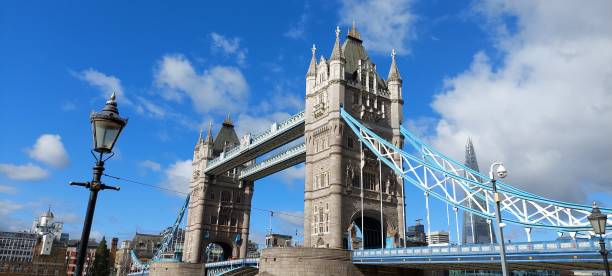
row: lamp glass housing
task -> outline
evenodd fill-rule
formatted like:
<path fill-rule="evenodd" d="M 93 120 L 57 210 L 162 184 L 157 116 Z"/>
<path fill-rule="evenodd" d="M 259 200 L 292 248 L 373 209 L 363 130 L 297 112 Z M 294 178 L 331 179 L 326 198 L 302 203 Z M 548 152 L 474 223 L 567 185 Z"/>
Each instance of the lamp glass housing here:
<path fill-rule="evenodd" d="M 126 122 L 113 118 L 109 118 L 104 116 L 99 116 L 99 114 L 93 114 L 91 120 L 93 133 L 94 151 L 101 153 L 106 153 L 111 152 Z"/>
<path fill-rule="evenodd" d="M 592 212 L 591 213 L 588 217 L 589 222 L 590 222 L 594 232 L 597 235 L 605 235 L 607 219 L 607 216 L 604 214 L 602 214 L 598 207 L 594 207 Z"/>

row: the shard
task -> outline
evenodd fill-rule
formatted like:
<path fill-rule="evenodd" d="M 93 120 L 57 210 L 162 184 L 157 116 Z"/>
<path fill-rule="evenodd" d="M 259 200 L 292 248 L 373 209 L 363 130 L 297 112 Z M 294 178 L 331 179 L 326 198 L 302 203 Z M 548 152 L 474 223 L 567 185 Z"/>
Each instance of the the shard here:
<path fill-rule="evenodd" d="M 466 244 L 491 243 L 491 236 L 495 243 L 495 233 L 491 231 L 490 227 L 486 219 L 468 212 L 463 212 L 463 219 L 462 244 Z M 479 168 L 473 144 L 469 137 L 465 149 L 465 165 L 471 169 L 479 172 Z M 485 206 L 484 200 L 480 199 L 476 199 L 481 206 Z M 473 202 L 468 202 L 468 207 L 472 207 Z"/>

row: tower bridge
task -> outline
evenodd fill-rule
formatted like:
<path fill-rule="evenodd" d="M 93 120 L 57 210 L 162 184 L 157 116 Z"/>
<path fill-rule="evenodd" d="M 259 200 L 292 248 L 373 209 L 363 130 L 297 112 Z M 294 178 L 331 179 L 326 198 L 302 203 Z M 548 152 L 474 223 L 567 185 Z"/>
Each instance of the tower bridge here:
<path fill-rule="evenodd" d="M 353 25 L 343 42 L 338 28 L 329 59 L 322 56 L 318 59 L 314 45 L 306 76 L 305 110 L 281 122 L 276 122 L 259 134 L 237 137 L 232 120 L 227 117 L 214 139 L 211 128 L 197 139 L 194 151 L 189 196 L 162 248 L 166 250 L 186 211 L 187 215 L 184 244 L 181 257 L 175 257 L 169 265 L 167 259 L 153 258 L 157 268 L 166 265 L 166 271 L 197 271 L 192 275 L 199 275 L 197 266 L 210 261 L 206 253 L 211 244 L 219 245 L 225 258 L 237 260 L 205 265 L 210 271 L 222 272 L 244 265 L 270 267 L 269 259 L 246 259 L 250 227 L 251 202 L 256 180 L 301 163 L 305 163 L 304 200 L 304 244 L 300 256 L 310 256 L 307 249 L 319 250 L 328 249 L 336 260 L 348 260 L 358 267 L 370 265 L 427 268 L 432 265 L 449 264 L 441 267 L 451 267 L 455 264 L 472 265 L 477 263 L 484 267 L 493 268 L 499 250 L 493 229 L 495 200 L 499 198 L 505 222 L 525 228 L 530 242 L 532 227 L 570 233 L 574 239 L 578 233 L 588 234 L 590 227 L 587 219 L 591 206 L 552 200 L 520 190 L 506 183 L 498 182 L 498 192 L 493 191 L 488 176 L 479 173 L 473 146 L 468 142 L 466 164 L 453 160 L 429 145 L 403 127 L 403 80 L 397 67 L 394 50 L 391 56 L 391 63 L 386 79 L 381 76 L 375 63 L 368 55 L 358 30 Z M 421 189 L 426 203 L 427 227 L 431 225 L 429 202 L 432 198 L 450 206 L 455 216 L 457 241 L 462 240 L 464 244 L 445 248 L 427 248 L 415 250 L 405 248 L 405 207 L 405 184 Z M 529 243 L 516 247 L 516 257 L 510 263 L 526 263 L 523 267 L 551 269 L 545 265 L 538 266 L 537 260 L 577 268 L 594 268 L 593 244 L 580 244 L 575 240 L 568 245 Z M 263 160 L 257 160 L 268 153 L 287 145 L 285 149 Z M 464 224 L 460 238 L 459 211 L 470 225 Z M 612 209 L 601 208 L 603 213 L 610 214 Z M 140 264 L 142 269 L 147 270 L 150 264 Z M 290 258 L 291 254 L 280 252 L 283 257 Z M 356 239 L 357 232 L 361 233 L 361 242 Z"/>

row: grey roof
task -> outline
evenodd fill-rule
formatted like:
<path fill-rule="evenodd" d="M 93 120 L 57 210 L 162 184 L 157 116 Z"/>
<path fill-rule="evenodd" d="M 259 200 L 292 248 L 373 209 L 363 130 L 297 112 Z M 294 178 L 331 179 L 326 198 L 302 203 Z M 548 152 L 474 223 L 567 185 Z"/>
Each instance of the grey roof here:
<path fill-rule="evenodd" d="M 348 35 L 342 46 L 342 52 L 345 59 L 345 78 L 353 80 L 357 78 L 357 71 L 359 60 L 368 60 L 369 58 L 367 52 L 360 39 L 352 35 Z M 386 82 L 381 78 L 377 71 L 376 73 L 377 85 L 382 88 L 387 88 Z"/>
<path fill-rule="evenodd" d="M 233 147 L 239 144 L 239 140 L 234 128 L 233 122 L 231 120 L 228 116 L 224 121 L 221 128 L 217 134 L 214 140 L 213 151 L 215 155 L 217 155 L 224 151 Z"/>
<path fill-rule="evenodd" d="M 315 76 L 316 72 L 316 49 L 314 43 L 313 45 L 312 52 L 312 56 L 310 64 L 308 69 L 307 76 Z"/>
<path fill-rule="evenodd" d="M 333 49 L 332 50 L 332 54 L 330 58 L 330 60 L 338 60 L 343 58 L 343 52 L 340 45 L 339 30 L 339 28 L 336 32 L 336 38 Z"/>
<path fill-rule="evenodd" d="M 387 79 L 388 80 L 401 80 L 401 76 L 397 67 L 395 56 L 395 51 L 393 51 L 392 57 L 392 61 Z"/>

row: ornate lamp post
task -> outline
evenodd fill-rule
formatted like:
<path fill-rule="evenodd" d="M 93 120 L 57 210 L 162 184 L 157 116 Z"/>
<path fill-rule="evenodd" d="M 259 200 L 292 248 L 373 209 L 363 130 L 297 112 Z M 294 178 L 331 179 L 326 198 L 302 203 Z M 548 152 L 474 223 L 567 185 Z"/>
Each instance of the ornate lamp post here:
<path fill-rule="evenodd" d="M 496 182 L 496 175 L 500 178 L 505 178 L 507 175 L 507 171 L 504 166 L 502 162 L 494 162 L 490 168 L 489 175 L 490 175 L 495 204 L 495 213 L 498 226 L 498 236 L 500 240 L 500 251 L 502 270 L 502 274 L 505 276 L 509 275 L 507 265 L 505 249 L 505 244 L 503 234 L 503 228 L 505 225 L 502 221 L 501 214 L 500 201 L 500 197 L 497 191 Z M 497 167 L 496 173 L 494 173 L 494 169 Z"/>
<path fill-rule="evenodd" d="M 600 253 L 602 256 L 604 264 L 604 268 L 607 276 L 610 276 L 610 270 L 607 256 L 608 253 L 605 247 L 605 242 L 603 236 L 605 235 L 607 219 L 607 215 L 603 214 L 597 206 L 595 202 L 593 204 L 593 208 L 591 214 L 587 217 L 592 226 L 595 235 L 599 235 Z"/>
<path fill-rule="evenodd" d="M 127 119 L 120 118 L 115 99 L 115 93 L 113 93 L 103 109 L 99 112 L 92 112 L 90 119 L 92 126 L 94 147 L 92 150 L 92 154 L 96 160 L 96 164 L 93 168 L 93 178 L 91 182 L 70 182 L 70 185 L 82 186 L 90 190 L 90 193 L 87 210 L 78 251 L 75 275 L 80 276 L 83 271 L 84 262 L 87 255 L 87 248 L 97 197 L 98 191 L 108 189 L 119 190 L 119 187 L 115 187 L 106 185 L 101 182 L 101 176 L 104 170 L 104 162 L 114 155 L 112 150 L 122 130 L 127 123 Z M 111 154 L 104 159 L 104 154 Z"/>

